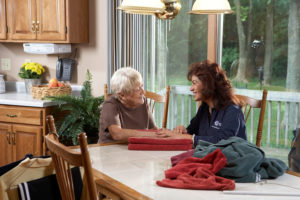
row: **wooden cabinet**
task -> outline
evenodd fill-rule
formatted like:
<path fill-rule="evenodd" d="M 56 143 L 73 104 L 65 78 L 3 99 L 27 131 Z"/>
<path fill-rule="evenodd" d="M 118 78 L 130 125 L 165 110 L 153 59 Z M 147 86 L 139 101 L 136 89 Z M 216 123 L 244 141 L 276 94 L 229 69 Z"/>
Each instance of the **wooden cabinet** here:
<path fill-rule="evenodd" d="M 37 156 L 45 154 L 45 146 L 44 137 L 46 133 L 46 129 L 45 116 L 49 114 L 53 108 L 52 107 L 40 108 L 31 107 L 13 106 L 0 105 L 0 166 L 7 164 L 14 161 L 22 159 L 26 154 L 32 154 Z"/>
<path fill-rule="evenodd" d="M 40 42 L 63 43 L 84 43 L 88 42 L 88 0 L 25 0 L 6 0 L 6 9 L 7 27 L 8 31 L 6 40 L 1 40 L 1 42 Z M 0 0 L 1 5 L 5 0 Z"/>
<path fill-rule="evenodd" d="M 0 40 L 2 39 L 6 39 L 6 15 L 5 0 L 0 0 Z"/>

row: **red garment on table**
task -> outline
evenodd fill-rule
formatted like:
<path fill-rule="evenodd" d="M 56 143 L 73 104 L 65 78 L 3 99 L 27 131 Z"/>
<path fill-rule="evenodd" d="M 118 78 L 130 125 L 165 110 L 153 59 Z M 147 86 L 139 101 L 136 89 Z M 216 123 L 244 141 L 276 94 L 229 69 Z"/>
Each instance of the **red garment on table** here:
<path fill-rule="evenodd" d="M 218 171 L 227 165 L 226 158 L 219 148 L 213 152 L 202 158 L 189 157 L 181 161 L 175 166 L 170 169 L 165 171 L 166 178 L 161 181 L 156 181 L 157 185 L 164 187 L 178 188 L 187 189 L 215 190 L 233 190 L 235 187 L 235 181 L 221 177 L 215 175 Z"/>
<path fill-rule="evenodd" d="M 182 160 L 188 157 L 189 157 L 193 156 L 194 150 L 195 149 L 191 149 L 186 152 L 176 155 L 171 157 L 171 161 L 172 167 L 174 166 Z"/>
<path fill-rule="evenodd" d="M 131 150 L 160 150 L 164 151 L 171 150 L 187 150 L 192 149 L 193 141 L 190 139 L 175 139 L 159 138 L 155 138 L 137 137 L 130 137 L 128 140 L 129 144 L 128 145 L 128 149 Z"/>

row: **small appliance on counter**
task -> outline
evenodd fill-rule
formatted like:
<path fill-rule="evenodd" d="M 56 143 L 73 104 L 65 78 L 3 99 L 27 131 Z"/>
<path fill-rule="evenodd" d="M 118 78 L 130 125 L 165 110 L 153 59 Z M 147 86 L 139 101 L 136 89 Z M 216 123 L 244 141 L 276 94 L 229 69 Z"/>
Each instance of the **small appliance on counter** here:
<path fill-rule="evenodd" d="M 3 74 L 0 74 L 0 93 L 5 93 L 6 91 L 5 85 L 4 76 Z"/>
<path fill-rule="evenodd" d="M 75 60 L 77 53 L 77 49 L 76 47 L 73 55 L 73 53 L 67 58 L 60 58 L 58 55 L 58 59 L 56 65 L 56 76 L 57 80 L 62 81 L 71 81 L 72 77 L 72 73 L 73 73 L 76 62 Z"/>
<path fill-rule="evenodd" d="M 74 59 L 66 58 L 59 58 L 56 65 L 56 76 L 57 80 L 62 81 L 71 81 L 72 76 L 72 72 L 75 64 L 75 60 Z"/>

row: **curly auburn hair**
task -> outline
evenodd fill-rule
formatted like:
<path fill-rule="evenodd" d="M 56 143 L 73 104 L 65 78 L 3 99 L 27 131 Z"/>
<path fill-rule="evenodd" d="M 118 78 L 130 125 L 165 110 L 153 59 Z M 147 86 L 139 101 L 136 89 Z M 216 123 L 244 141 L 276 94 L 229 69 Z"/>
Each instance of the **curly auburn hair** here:
<path fill-rule="evenodd" d="M 222 110 L 232 103 L 237 105 L 242 106 L 242 102 L 239 101 L 234 95 L 231 84 L 229 80 L 226 75 L 225 71 L 216 63 L 211 62 L 208 60 L 204 60 L 204 61 L 191 64 L 188 71 L 187 78 L 191 81 L 193 75 L 197 76 L 202 83 L 203 87 L 201 92 L 204 101 L 208 99 L 213 99 L 214 108 L 218 110 Z"/>

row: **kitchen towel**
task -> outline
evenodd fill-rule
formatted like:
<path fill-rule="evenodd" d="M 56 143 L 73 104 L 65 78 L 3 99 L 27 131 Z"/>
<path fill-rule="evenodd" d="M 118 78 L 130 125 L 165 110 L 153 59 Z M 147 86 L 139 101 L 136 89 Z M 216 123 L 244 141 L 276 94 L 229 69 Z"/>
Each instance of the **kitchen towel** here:
<path fill-rule="evenodd" d="M 166 151 L 170 151 L 175 150 L 179 151 L 184 150 L 188 150 L 192 148 L 192 144 L 182 145 L 168 145 L 150 144 L 128 144 L 128 150 L 149 150 Z"/>
<path fill-rule="evenodd" d="M 182 145 L 191 144 L 194 142 L 190 139 L 175 139 L 159 138 L 155 138 L 137 137 L 130 137 L 128 140 L 129 143 L 134 144 L 151 144 L 168 145 Z"/>
<path fill-rule="evenodd" d="M 132 137 L 128 139 L 129 144 L 128 145 L 128 149 L 131 150 L 160 150 L 164 151 L 173 150 L 186 150 L 191 149 L 193 144 L 191 139 L 176 139 L 156 138 L 144 138 Z"/>
<path fill-rule="evenodd" d="M 235 181 L 221 177 L 215 175 L 218 171 L 227 165 L 226 158 L 220 149 L 218 149 L 203 158 L 188 157 L 181 161 L 175 166 L 170 169 L 165 171 L 165 179 L 156 182 L 157 185 L 164 187 L 187 189 L 214 190 L 233 190 L 235 187 Z"/>

